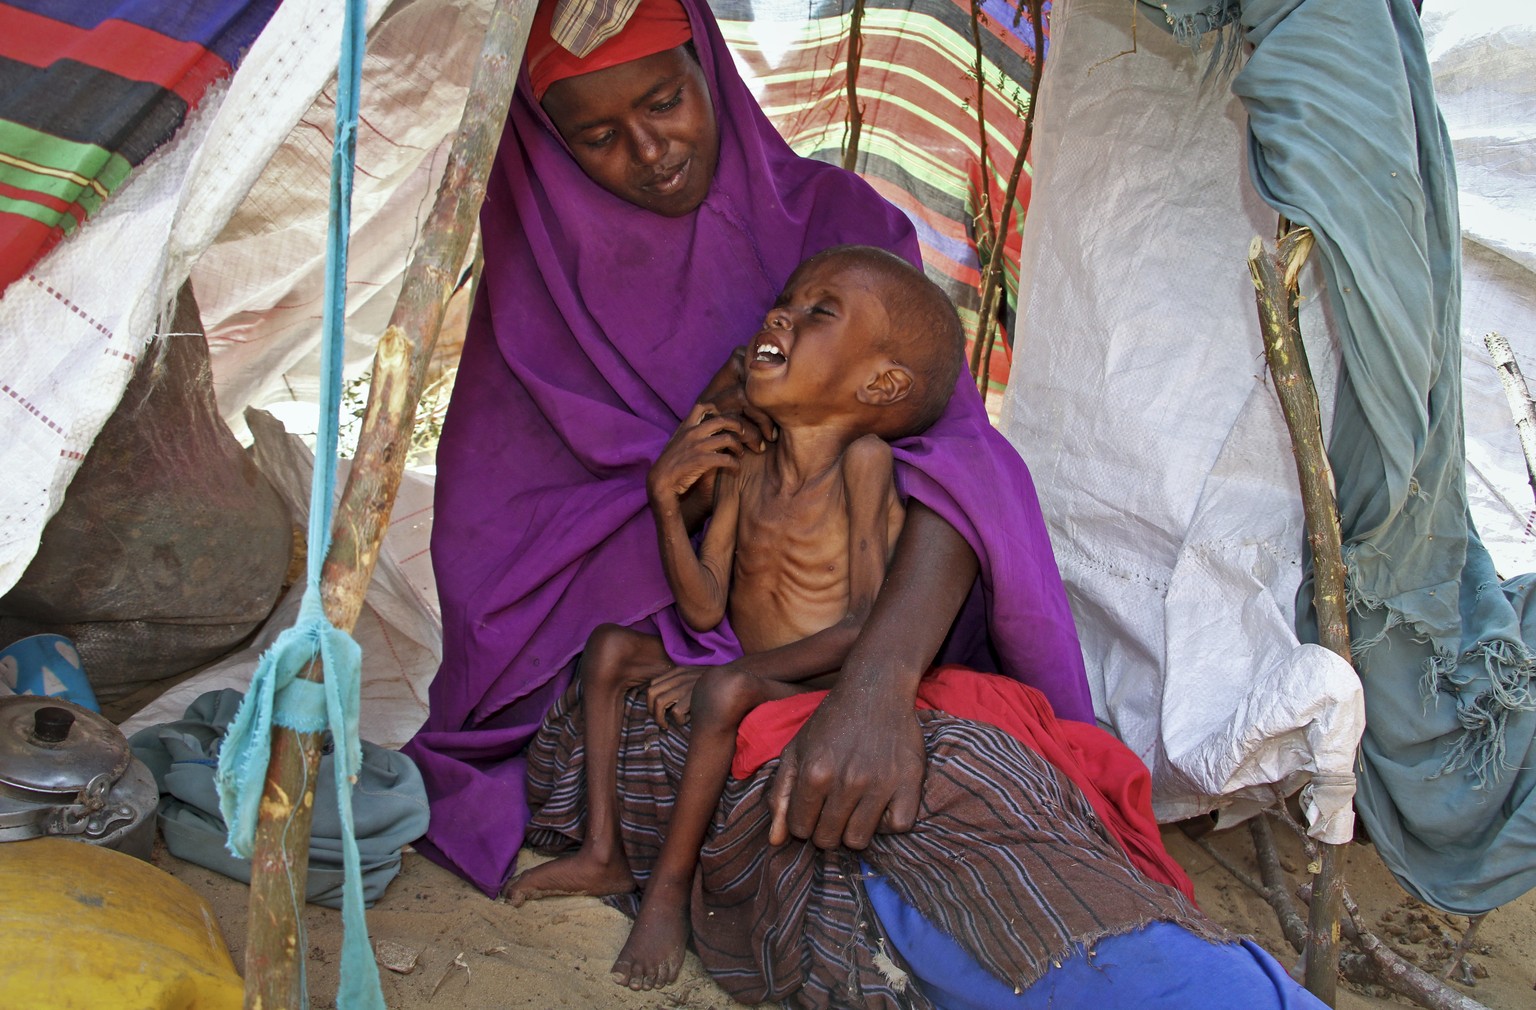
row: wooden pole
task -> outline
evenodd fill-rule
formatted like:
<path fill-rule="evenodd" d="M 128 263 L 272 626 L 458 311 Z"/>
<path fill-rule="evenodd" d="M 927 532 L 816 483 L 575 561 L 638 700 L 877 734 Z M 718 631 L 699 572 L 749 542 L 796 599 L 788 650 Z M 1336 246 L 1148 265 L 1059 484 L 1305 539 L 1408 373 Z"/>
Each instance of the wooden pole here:
<path fill-rule="evenodd" d="M 979 178 L 978 206 L 972 222 L 978 251 L 985 245 L 990 251 L 987 264 L 983 264 L 983 272 L 998 257 L 997 226 L 993 220 L 990 196 L 992 179 L 984 104 L 986 88 L 985 66 L 980 23 L 982 0 L 970 0 L 970 22 L 974 52 L 974 74 L 976 81 L 976 107 Z M 979 375 L 984 331 L 978 326 L 972 345 L 969 368 L 973 378 Z"/>
<path fill-rule="evenodd" d="M 978 210 L 976 218 L 989 241 L 995 239 L 996 228 L 994 223 L 990 201 L 991 170 L 984 104 L 986 89 L 985 64 L 980 24 L 982 0 L 972 0 L 970 7 L 970 21 L 974 53 L 974 72 L 977 86 L 975 111 L 978 125 L 978 156 L 981 185 Z"/>
<path fill-rule="evenodd" d="M 1314 568 L 1314 600 L 1321 644 L 1352 664 L 1346 601 L 1346 577 L 1332 473 L 1323 439 L 1319 407 L 1297 321 L 1297 276 L 1313 242 L 1309 229 L 1299 228 L 1283 232 L 1275 258 L 1265 255 L 1262 241 L 1256 236 L 1249 249 L 1248 264 L 1254 286 L 1266 358 L 1292 440 Z M 1343 879 L 1339 846 L 1321 843 L 1314 876 L 1306 942 L 1304 986 L 1330 1007 L 1336 1002 Z"/>
<path fill-rule="evenodd" d="M 1422 969 L 1399 956 L 1384 942 L 1360 925 L 1355 904 L 1345 892 L 1341 901 L 1347 914 L 1342 921 L 1342 932 L 1359 950 L 1341 952 L 1338 963 L 1346 978 L 1358 984 L 1382 986 L 1430 1010 L 1490 1010 L 1486 1006 L 1454 990 Z M 1228 871 L 1265 899 L 1275 912 L 1287 941 L 1299 952 L 1307 948 L 1310 926 L 1302 920 L 1300 908 L 1290 892 L 1289 881 L 1281 864 L 1267 816 L 1262 814 L 1249 822 L 1262 882 L 1258 882 L 1228 865 Z M 1218 861 L 1227 865 L 1217 851 L 1202 840 L 1196 841 Z M 1311 840 L 1302 835 L 1303 843 L 1312 849 Z"/>
<path fill-rule="evenodd" d="M 253 843 L 244 980 L 244 1004 L 247 1010 L 296 1010 L 309 1006 L 302 973 L 297 967 L 304 955 L 300 913 L 304 903 L 313 802 L 320 755 L 320 735 L 274 727 L 268 768 Z M 318 660 L 306 678 L 319 681 L 321 673 Z"/>
<path fill-rule="evenodd" d="M 845 170 L 855 171 L 863 119 L 862 109 L 858 102 L 857 83 L 862 54 L 862 22 L 865 9 L 865 0 L 855 0 L 851 17 L 846 84 L 848 111 L 849 133 L 842 166 Z"/>
<path fill-rule="evenodd" d="M 410 434 L 416 406 L 446 305 L 459 275 L 505 121 L 535 6 L 535 0 L 513 0 L 496 5 L 470 86 L 470 96 L 421 243 L 408 266 L 401 295 L 377 349 L 370 392 L 357 450 L 333 529 L 332 546 L 323 570 L 322 590 L 327 616 L 336 627 L 350 632 L 358 618 L 410 448 Z M 301 924 L 315 779 L 319 761 L 320 735 L 275 727 L 269 768 L 255 837 L 246 957 L 245 1006 L 250 1010 L 297 1010 L 308 1005 L 300 966 L 305 955 Z M 305 676 L 317 681 L 324 676 L 318 661 Z"/>
<path fill-rule="evenodd" d="M 1484 338 L 1508 401 L 1527 466 L 1528 479 L 1536 495 L 1536 406 L 1531 399 L 1527 385 L 1508 340 L 1496 332 L 1489 332 Z"/>
<path fill-rule="evenodd" d="M 1043 0 L 1028 0 L 1032 19 L 1035 58 L 1031 77 L 1029 106 L 1026 111 L 1022 137 L 1003 198 L 1003 206 L 996 244 L 996 253 L 987 263 L 982 286 L 982 313 L 978 325 L 975 349 L 981 347 L 981 365 L 977 383 L 984 400 L 990 380 L 990 364 L 996 338 L 995 324 L 1003 295 L 1003 251 L 1022 173 L 1032 141 L 1037 99 L 1043 74 L 1044 32 Z M 979 373 L 973 364 L 973 376 Z"/>

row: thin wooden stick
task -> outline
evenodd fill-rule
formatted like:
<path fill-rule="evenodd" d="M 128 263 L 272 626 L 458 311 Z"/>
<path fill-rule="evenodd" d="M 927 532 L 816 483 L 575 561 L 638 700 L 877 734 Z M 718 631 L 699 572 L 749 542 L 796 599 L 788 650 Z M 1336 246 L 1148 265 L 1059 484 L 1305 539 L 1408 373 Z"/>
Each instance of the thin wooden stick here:
<path fill-rule="evenodd" d="M 1028 0 L 1034 33 L 1035 59 L 1031 77 L 1029 106 L 1026 111 L 1022 137 L 1010 174 L 1004 197 L 995 255 L 989 259 L 982 286 L 982 311 L 977 330 L 977 346 L 984 346 L 978 386 L 984 400 L 990 383 L 990 365 L 996 338 L 995 324 L 1003 295 L 1003 250 L 1023 170 L 1032 141 L 1038 95 L 1043 75 L 1044 31 L 1043 0 Z"/>
<path fill-rule="evenodd" d="M 1268 900 L 1269 894 L 1267 888 L 1213 845 L 1208 838 L 1185 828 L 1181 824 L 1180 829 L 1191 842 L 1200 848 L 1229 874 L 1255 893 Z"/>
<path fill-rule="evenodd" d="M 975 110 L 978 126 L 978 149 L 979 181 L 978 206 L 972 222 L 978 251 L 984 246 L 990 250 L 987 263 L 982 265 L 984 273 L 998 256 L 997 241 L 998 229 L 993 219 L 990 201 L 991 172 L 984 102 L 986 87 L 985 68 L 980 23 L 982 0 L 971 0 L 970 20 L 974 52 L 974 73 L 977 85 Z M 972 343 L 969 367 L 973 380 L 980 374 L 984 330 L 978 327 Z M 985 304 L 983 300 L 982 309 L 985 314 Z"/>
<path fill-rule="evenodd" d="M 459 275 L 506 117 L 536 0 L 517 0 L 495 6 L 471 84 L 469 98 L 421 243 L 408 266 L 401 295 L 376 352 L 368 403 L 354 460 L 333 529 L 332 546 L 323 570 L 322 591 L 328 617 L 336 627 L 350 632 L 358 618 L 409 451 L 414 412 L 445 309 Z M 305 885 L 315 777 L 319 760 L 320 735 L 274 727 L 271 759 L 254 842 L 244 1002 L 248 1010 L 296 1009 L 308 1005 L 300 966 L 305 955 L 300 916 Z M 318 682 L 323 675 L 318 661 L 305 676 Z"/>
<path fill-rule="evenodd" d="M 1536 407 L 1531 398 L 1524 378 L 1508 340 L 1496 332 L 1489 332 L 1484 339 L 1498 374 L 1511 410 L 1527 466 L 1528 479 L 1536 495 Z"/>
<path fill-rule="evenodd" d="M 856 166 L 863 118 L 863 111 L 858 101 L 857 82 L 862 56 L 862 22 L 865 9 L 865 0 L 854 0 L 850 29 L 846 85 L 849 129 L 847 145 L 844 154 L 843 169 L 854 172 Z"/>
<path fill-rule="evenodd" d="M 970 7 L 970 21 L 974 51 L 974 69 L 977 87 L 975 109 L 978 126 L 978 156 L 981 185 L 976 220 L 983 226 L 987 239 L 995 244 L 996 230 L 990 204 L 991 171 L 984 103 L 986 88 L 985 65 L 980 22 L 982 0 L 972 0 Z"/>
<path fill-rule="evenodd" d="M 1361 926 L 1358 919 L 1358 908 L 1346 892 L 1340 896 L 1345 915 L 1341 924 L 1341 933 L 1359 950 L 1341 952 L 1338 965 L 1346 978 L 1358 984 L 1380 985 L 1431 1010 L 1490 1010 L 1483 1005 L 1459 993 L 1395 953 L 1385 942 Z M 1249 821 L 1263 885 L 1258 888 L 1247 875 L 1236 875 L 1238 879 L 1264 897 L 1275 911 L 1287 940 L 1298 953 L 1306 949 L 1309 928 L 1289 890 L 1289 881 L 1280 863 L 1277 848 L 1266 817 L 1261 815 Z"/>
<path fill-rule="evenodd" d="M 1289 881 L 1280 862 L 1268 820 L 1262 815 L 1250 818 L 1249 826 L 1260 871 L 1260 878 L 1264 888 L 1260 893 L 1275 911 L 1283 934 L 1292 947 L 1299 952 L 1305 949 L 1308 927 L 1291 893 Z"/>
<path fill-rule="evenodd" d="M 1291 437 L 1314 568 L 1314 600 L 1321 644 L 1352 664 L 1347 613 L 1346 578 L 1332 474 L 1322 434 L 1320 410 L 1297 320 L 1297 277 L 1312 243 L 1310 230 L 1297 228 L 1283 232 L 1276 257 L 1265 256 L 1262 241 L 1255 236 L 1248 256 L 1266 357 Z M 1342 860 L 1337 845 L 1321 844 L 1314 868 L 1313 892 L 1307 933 L 1305 987 L 1327 1005 L 1335 1005 L 1339 959 L 1340 913 L 1343 889 Z"/>
<path fill-rule="evenodd" d="M 1458 970 L 1466 964 L 1466 954 L 1471 948 L 1481 924 L 1490 913 L 1484 912 L 1469 916 L 1468 925 L 1461 938 L 1453 950 L 1448 961 L 1446 969 L 1442 977 L 1451 981 Z"/>
<path fill-rule="evenodd" d="M 1490 1010 L 1487 1006 L 1454 990 L 1441 981 L 1400 956 L 1378 937 L 1360 926 L 1356 904 L 1346 894 L 1344 901 L 1347 915 L 1343 923 L 1344 934 L 1361 950 L 1360 954 L 1349 953 L 1340 960 L 1347 978 L 1354 981 L 1378 984 L 1431 1010 Z"/>
<path fill-rule="evenodd" d="M 1297 270 L 1311 247 L 1310 231 L 1301 228 L 1287 233 L 1280 243 L 1277 259 L 1264 256 L 1262 240 L 1255 238 L 1248 259 L 1270 373 L 1291 434 L 1310 545 L 1312 549 L 1320 643 L 1352 664 L 1347 614 L 1346 578 L 1332 472 L 1325 448 L 1317 396 L 1297 323 L 1295 299 Z"/>
<path fill-rule="evenodd" d="M 1336 1005 L 1340 954 L 1340 932 L 1339 917 L 1344 884 L 1341 845 L 1320 844 L 1320 859 L 1313 865 L 1314 897 L 1310 905 L 1306 965 L 1303 982 L 1307 989 L 1331 1007 Z"/>

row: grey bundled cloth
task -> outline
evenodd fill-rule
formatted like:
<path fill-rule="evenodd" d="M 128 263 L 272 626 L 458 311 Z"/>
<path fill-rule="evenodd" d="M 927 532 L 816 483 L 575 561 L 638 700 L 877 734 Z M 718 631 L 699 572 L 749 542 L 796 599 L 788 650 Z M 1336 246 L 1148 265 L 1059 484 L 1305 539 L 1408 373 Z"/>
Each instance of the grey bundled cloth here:
<path fill-rule="evenodd" d="M 131 736 L 129 745 L 154 775 L 161 794 L 159 823 L 168 848 L 177 857 L 243 881 L 250 880 L 250 861 L 231 855 L 225 845 L 226 825 L 220 813 L 215 777 L 220 746 L 243 698 L 242 692 L 228 689 L 205 693 L 192 703 L 181 720 L 148 727 Z M 428 824 L 428 803 L 420 774 L 413 762 L 403 754 L 363 740 L 361 768 L 353 792 L 353 809 L 365 904 L 371 907 L 400 869 L 402 847 L 424 834 Z M 306 900 L 335 909 L 341 906 L 343 885 L 341 827 L 328 746 L 317 776 Z"/>

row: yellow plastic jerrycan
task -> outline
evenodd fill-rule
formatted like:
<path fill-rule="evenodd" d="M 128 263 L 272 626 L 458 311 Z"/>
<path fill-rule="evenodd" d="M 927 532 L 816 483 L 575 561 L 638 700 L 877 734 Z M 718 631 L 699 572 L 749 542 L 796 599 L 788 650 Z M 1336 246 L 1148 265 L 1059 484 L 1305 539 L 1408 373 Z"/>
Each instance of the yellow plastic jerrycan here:
<path fill-rule="evenodd" d="M 107 848 L 65 838 L 47 837 L 0 843 L 0 1008 L 49 1008 L 55 1010 L 238 1010 L 244 990 L 213 914 L 202 897 L 174 877 L 141 860 Z"/>

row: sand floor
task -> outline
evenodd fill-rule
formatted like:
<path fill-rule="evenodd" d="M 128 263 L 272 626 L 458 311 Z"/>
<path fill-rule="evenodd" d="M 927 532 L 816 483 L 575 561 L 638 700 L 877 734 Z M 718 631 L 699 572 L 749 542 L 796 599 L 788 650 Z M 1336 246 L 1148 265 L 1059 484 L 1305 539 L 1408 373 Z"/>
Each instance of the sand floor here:
<path fill-rule="evenodd" d="M 390 1008 L 593 1010 L 604 1008 L 680 1008 L 720 1010 L 737 1005 L 705 975 L 691 952 L 680 980 L 666 989 L 638 994 L 613 984 L 607 972 L 627 933 L 627 919 L 593 898 L 550 898 L 518 908 L 486 898 L 468 884 L 408 849 L 399 875 L 367 917 L 374 944 L 388 941 L 416 954 L 415 966 L 406 974 L 380 969 L 385 999 Z M 1403 892 L 1368 845 L 1355 844 L 1347 850 L 1347 886 L 1368 926 L 1400 952 L 1426 968 L 1443 969 L 1448 947 L 1461 936 L 1468 919 L 1427 909 Z M 1490 914 L 1480 926 L 1469 960 L 1474 983 L 1455 987 L 1493 1010 L 1533 1010 L 1536 996 L 1536 892 Z M 1165 843 L 1194 879 L 1201 907 L 1229 928 L 1249 935 L 1291 968 L 1296 963 L 1267 904 L 1181 831 L 1165 827 Z M 155 863 L 197 890 L 214 908 L 237 966 L 244 966 L 247 904 L 246 886 L 170 856 L 162 847 L 156 850 Z M 307 976 L 312 1007 L 333 1007 L 342 937 L 340 913 L 312 905 L 307 907 Z M 1204 837 L 1235 864 L 1258 877 L 1249 830 L 1242 825 Z M 1412 1004 L 1341 983 L 1338 1007 L 1345 1010 Z M 1305 860 L 1281 832 L 1282 856 L 1289 870 L 1299 874 Z"/>

